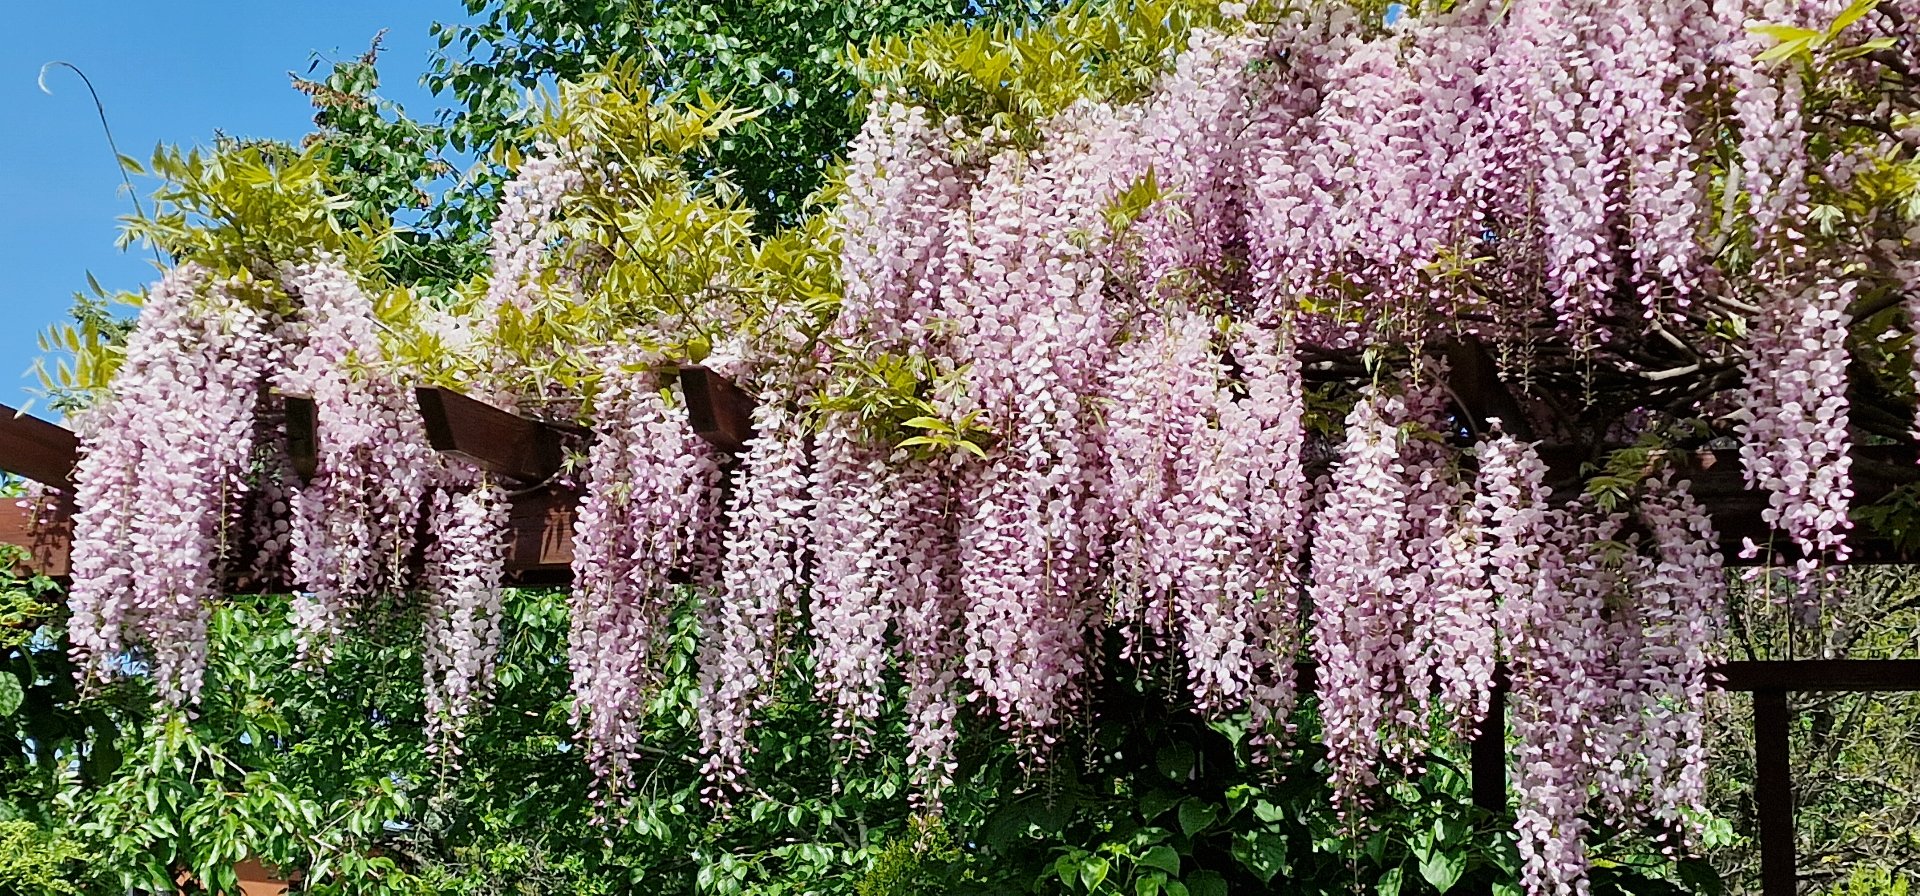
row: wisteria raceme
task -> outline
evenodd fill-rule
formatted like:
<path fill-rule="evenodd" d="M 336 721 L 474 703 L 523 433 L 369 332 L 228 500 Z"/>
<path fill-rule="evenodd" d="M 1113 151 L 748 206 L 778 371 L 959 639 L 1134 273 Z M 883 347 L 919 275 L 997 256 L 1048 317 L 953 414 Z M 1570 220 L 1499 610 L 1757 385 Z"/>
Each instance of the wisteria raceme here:
<path fill-rule="evenodd" d="M 711 563 L 720 545 L 719 467 L 710 446 L 693 434 L 682 403 L 669 404 L 649 371 L 615 367 L 607 373 L 593 407 L 598 436 L 589 454 L 575 530 L 569 654 L 575 699 L 574 716 L 604 797 L 620 791 L 628 781 L 632 750 L 640 735 L 640 724 L 665 674 L 663 650 L 674 613 L 684 594 L 674 578 Z"/>
<path fill-rule="evenodd" d="M 962 584 L 957 578 L 957 553 L 953 538 L 956 503 L 950 472 L 942 462 L 914 461 L 899 475 L 901 517 L 895 522 L 893 554 L 886 579 L 897 616 L 898 656 L 906 686 L 905 707 L 909 754 L 907 758 L 916 800 L 924 809 L 939 809 L 942 794 L 958 766 L 953 755 L 958 736 L 962 653 L 953 633 L 963 620 Z"/>
<path fill-rule="evenodd" d="M 505 306 L 527 311 L 538 301 L 538 288 L 548 247 L 545 235 L 549 224 L 559 214 L 568 195 L 582 190 L 585 181 L 579 154 L 561 145 L 539 144 L 504 188 L 499 211 L 490 229 L 489 257 L 491 262 L 488 289 L 480 309 L 480 325 L 489 328 L 495 315 Z"/>
<path fill-rule="evenodd" d="M 429 747 L 459 755 L 458 740 L 465 722 L 486 700 L 501 644 L 503 574 L 510 503 L 505 491 L 478 474 L 461 477 L 480 481 L 444 485 L 433 492 L 428 519 L 432 538 L 427 550 L 424 580 L 426 603 L 423 658 Z"/>
<path fill-rule="evenodd" d="M 842 336 L 860 336 L 879 347 L 895 349 L 923 345 L 932 324 L 940 279 L 939 265 L 945 257 L 946 224 L 956 206 L 968 200 L 969 174 L 950 157 L 946 129 L 931 121 L 925 108 L 899 103 L 880 90 L 870 105 L 867 124 L 849 149 L 845 199 L 836 210 L 836 226 L 841 235 L 841 274 L 845 283 L 839 327 Z"/>
<path fill-rule="evenodd" d="M 1317 690 L 1321 698 L 1322 737 L 1328 748 L 1330 776 L 1338 804 L 1349 810 L 1361 804 L 1367 788 L 1376 783 L 1383 728 L 1391 723 L 1406 695 L 1399 686 L 1411 619 L 1399 600 L 1400 574 L 1406 563 L 1406 500 L 1412 487 L 1400 462 L 1400 426 L 1408 417 L 1403 397 L 1375 389 L 1363 395 L 1346 418 L 1346 441 L 1326 487 L 1340 498 L 1326 503 L 1313 521 L 1312 564 L 1307 591 L 1313 610 L 1312 652 L 1319 668 Z"/>
<path fill-rule="evenodd" d="M 291 489 L 291 573 L 302 593 L 295 597 L 294 618 L 302 637 L 302 649 L 324 658 L 364 597 L 395 593 L 408 584 L 408 565 L 428 491 L 445 464 L 430 447 L 411 390 L 398 383 L 385 368 L 372 301 L 350 273 L 331 259 L 286 266 L 281 275 L 282 285 L 299 306 L 294 320 L 285 326 L 290 358 L 271 380 L 282 393 L 311 399 L 315 408 L 317 468 L 310 480 Z"/>
<path fill-rule="evenodd" d="M 967 394 L 947 413 L 985 412 L 1003 442 L 974 474 L 983 481 L 963 490 L 959 535 L 961 577 L 971 592 L 965 620 L 967 678 L 1013 734 L 1031 742 L 1045 743 L 1080 696 L 1093 633 L 1087 623 L 1097 616 L 1089 594 L 1105 534 L 1105 509 L 1089 499 L 1098 483 L 1099 431 L 1084 396 L 1097 394 L 1112 332 L 1112 311 L 1102 299 L 1105 271 L 1078 235 L 1104 232 L 1106 206 L 1126 184 L 1132 118 L 1087 108 L 1045 157 L 1028 161 L 1008 152 L 994 158 L 973 196 L 965 229 L 954 233 L 940 307 L 954 329 L 950 350 L 970 360 Z"/>
<path fill-rule="evenodd" d="M 816 648 L 816 674 L 823 697 L 831 704 L 837 736 L 857 736 L 875 717 L 885 696 L 883 675 L 888 654 L 886 638 L 892 614 L 887 592 L 889 530 L 896 517 L 896 490 L 887 446 L 864 443 L 853 421 L 843 416 L 825 422 L 816 438 L 813 469 L 815 567 L 812 585 L 812 635 Z"/>
<path fill-rule="evenodd" d="M 239 539 L 222 525 L 242 506 L 255 445 L 255 416 L 263 382 L 278 360 L 271 319 L 256 306 L 264 286 L 248 278 L 222 278 L 192 264 L 170 270 L 148 295 L 109 396 L 78 418 L 82 454 L 74 474 L 78 507 L 73 536 L 70 638 L 81 675 L 102 679 L 142 665 L 150 671 L 164 700 L 177 705 L 195 702 L 203 683 L 209 601 L 223 591 L 222 572 Z"/>
<path fill-rule="evenodd" d="M 1511 668 L 1510 718 L 1518 744 L 1513 763 L 1522 886 L 1538 896 L 1587 893 L 1586 813 L 1595 762 L 1592 708 L 1610 705 L 1613 695 L 1597 674 L 1609 658 L 1605 628 L 1592 622 L 1605 616 L 1609 596 L 1619 591 L 1618 570 L 1610 567 L 1599 542 L 1611 540 L 1620 529 L 1620 515 L 1602 516 L 1587 507 L 1548 512 L 1548 540 L 1536 556 L 1534 586 L 1525 593 L 1507 598 L 1499 610 Z"/>
<path fill-rule="evenodd" d="M 1117 348 L 1111 371 L 1103 442 L 1109 481 L 1106 499 L 1113 511 L 1105 586 L 1110 594 L 1108 615 L 1121 627 L 1128 654 L 1155 655 L 1186 643 L 1175 635 L 1199 602 L 1213 602 L 1186 590 L 1189 565 L 1212 565 L 1219 548 L 1202 543 L 1204 529 L 1218 533 L 1222 520 L 1203 526 L 1195 518 L 1208 492 L 1198 480 L 1220 452 L 1218 431 L 1212 425 L 1221 398 L 1218 383 L 1225 371 L 1211 348 L 1211 320 L 1190 313 L 1180 318 L 1147 322 L 1135 338 Z"/>
<path fill-rule="evenodd" d="M 1498 653 L 1492 584 L 1488 574 L 1489 544 L 1483 515 L 1470 490 L 1460 483 L 1443 484 L 1435 496 L 1443 511 L 1432 519 L 1420 546 L 1426 560 L 1415 560 L 1413 580 L 1403 586 L 1405 594 L 1428 602 L 1427 618 L 1418 653 L 1410 661 L 1415 689 L 1424 679 L 1432 683 L 1439 723 L 1461 743 L 1477 734 L 1487 713 Z"/>
<path fill-rule="evenodd" d="M 706 759 L 704 773 L 724 791 L 733 783 L 750 749 L 748 737 L 753 715 L 770 697 L 807 581 L 807 558 L 815 525 L 804 418 L 784 406 L 783 396 L 765 395 L 754 411 L 755 437 L 746 447 L 729 508 L 720 586 L 703 605 L 699 662 L 699 722 Z"/>
<path fill-rule="evenodd" d="M 1770 494 L 1769 507 L 1762 510 L 1762 519 L 1785 533 L 1804 553 L 1803 568 L 1824 559 L 1845 560 L 1850 552 L 1843 538 L 1852 525 L 1849 515 L 1852 495 L 1850 414 L 1847 387 L 1849 305 L 1856 289 L 1853 282 L 1821 278 L 1799 289 L 1782 283 L 1766 295 L 1760 318 L 1752 323 L 1746 345 L 1747 379 L 1740 404 L 1751 418 L 1742 429 L 1740 455 L 1747 484 Z"/>
<path fill-rule="evenodd" d="M 1289 323 L 1276 327 L 1244 326 L 1235 335 L 1232 348 L 1246 394 L 1222 412 L 1221 428 L 1227 440 L 1232 466 L 1247 479 L 1244 500 L 1246 539 L 1240 561 L 1248 567 L 1249 591 L 1243 598 L 1249 605 L 1252 673 L 1247 695 L 1256 737 L 1271 747 L 1285 743 L 1296 698 L 1295 661 L 1302 651 L 1298 564 L 1305 546 L 1306 484 L 1302 458 L 1307 440 L 1303 383 Z"/>
<path fill-rule="evenodd" d="M 1706 811 L 1706 750 L 1703 738 L 1707 664 L 1713 660 L 1727 584 L 1715 532 L 1705 510 L 1690 496 L 1685 485 L 1658 479 L 1648 482 L 1648 493 L 1639 504 L 1639 516 L 1648 529 L 1654 561 L 1650 576 L 1637 584 L 1635 604 L 1649 617 L 1643 628 L 1644 672 L 1636 686 L 1640 702 L 1629 722 L 1637 728 L 1633 749 L 1642 761 L 1641 799 L 1631 809 L 1631 816 L 1655 818 L 1673 832 L 1688 832 Z"/>

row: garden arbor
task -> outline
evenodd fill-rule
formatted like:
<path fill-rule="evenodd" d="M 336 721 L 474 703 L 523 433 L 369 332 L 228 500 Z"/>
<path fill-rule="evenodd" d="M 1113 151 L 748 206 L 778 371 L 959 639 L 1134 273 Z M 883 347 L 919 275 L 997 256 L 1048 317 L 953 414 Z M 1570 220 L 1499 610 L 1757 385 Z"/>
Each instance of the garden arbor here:
<path fill-rule="evenodd" d="M 581 433 L 510 413 L 445 388 L 421 387 L 414 394 L 433 448 L 516 483 L 505 564 L 514 581 L 528 586 L 564 584 L 569 574 L 578 491 L 553 482 L 569 445 L 576 445 Z M 1793 785 L 1789 733 L 1792 722 L 1787 695 L 1791 692 L 1920 692 L 1920 660 L 1792 659 L 1720 663 L 1709 672 L 1713 688 L 1752 694 L 1756 763 L 1755 795 L 1765 895 L 1782 896 L 1796 892 Z M 29 549 L 33 571 L 61 578 L 67 574 L 71 508 L 66 502 L 77 443 L 72 433 L 57 425 L 0 406 L 0 469 L 44 485 L 43 496 L 0 503 L 0 541 Z M 687 397 L 690 423 L 700 437 L 722 452 L 739 453 L 752 436 L 752 398 L 722 377 L 702 367 L 686 367 L 677 375 Z M 1684 460 L 1695 494 L 1702 496 L 1721 533 L 1764 533 L 1757 511 L 1765 499 L 1745 486 L 1731 451 L 1701 451 Z M 1504 712 L 1506 668 L 1494 670 L 1486 726 L 1471 744 L 1473 803 L 1496 814 L 1507 808 L 1509 755 Z M 1870 503 L 1899 485 L 1920 480 L 1911 445 L 1857 449 L 1860 497 Z M 281 395 L 296 463 L 310 476 L 313 468 L 298 446 L 311 444 L 316 423 L 309 400 Z M 1453 409 L 1466 418 L 1511 399 L 1500 393 L 1498 379 L 1477 381 L 1463 375 L 1454 385 L 1465 406 Z M 1854 563 L 1905 563 L 1913 561 L 1886 542 L 1860 543 Z M 1556 479 L 1576 481 L 1570 469 L 1590 447 L 1555 446 L 1542 452 L 1561 459 Z M 1729 534 L 1719 547 L 1730 563 L 1752 563 Z M 1299 663 L 1300 688 L 1314 687 L 1314 664 Z M 254 589 L 284 587 L 284 583 L 256 582 Z"/>
<path fill-rule="evenodd" d="M 1920 275 L 1912 17 L 1892 3 L 1515 0 L 1396 12 L 1341 4 L 1141 2 L 1074 5 L 1045 25 L 941 29 L 867 49 L 868 119 L 817 215 L 767 235 L 725 178 L 688 164 L 742 118 L 712 100 L 662 100 L 632 65 L 560 89 L 508 165 L 484 275 L 444 292 L 396 281 L 374 262 L 382 235 L 343 228 L 321 158 L 248 146 L 206 157 L 161 154 L 159 212 L 134 226 L 175 258 L 122 346 L 77 337 L 80 445 L 42 424 L 13 421 L 0 462 L 70 490 L 36 534 L 47 570 L 60 569 L 62 514 L 70 509 L 71 643 L 90 676 L 113 677 L 137 650 L 164 700 L 191 705 L 204 683 L 208 603 L 235 589 L 287 588 L 303 655 L 318 660 L 379 594 L 420 596 L 429 739 L 451 745 L 486 698 L 504 582 L 569 582 L 573 721 L 601 800 L 633 784 L 636 729 L 663 685 L 663 643 L 691 615 L 703 773 L 719 800 L 737 787 L 787 660 L 805 670 L 839 741 L 867 744 L 883 712 L 902 717 L 913 805 L 937 813 L 964 724 L 991 724 L 1035 768 L 1081 714 L 1108 658 L 1181 685 L 1200 717 L 1245 719 L 1248 751 L 1284 752 L 1301 694 L 1312 687 L 1335 806 L 1350 817 L 1435 748 L 1472 743 L 1477 801 L 1515 808 L 1520 884 L 1533 896 L 1583 893 L 1592 818 L 1668 840 L 1695 828 L 1706 800 L 1702 724 L 1708 687 L 1753 691 L 1768 890 L 1792 889 L 1786 691 L 1913 687 L 1913 663 L 1710 663 L 1731 564 L 1764 563 L 1768 594 L 1814 614 L 1840 564 L 1903 561 L 1917 469 L 1911 407 Z"/>

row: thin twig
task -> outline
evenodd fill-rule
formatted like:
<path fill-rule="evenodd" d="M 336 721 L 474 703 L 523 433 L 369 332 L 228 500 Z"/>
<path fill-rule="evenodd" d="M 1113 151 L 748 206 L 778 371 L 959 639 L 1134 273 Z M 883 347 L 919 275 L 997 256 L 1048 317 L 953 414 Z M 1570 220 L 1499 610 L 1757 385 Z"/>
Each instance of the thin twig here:
<path fill-rule="evenodd" d="M 53 94 L 46 81 L 48 71 L 57 66 L 67 68 L 79 76 L 90 93 L 117 169 L 121 173 L 123 181 L 135 210 L 137 219 L 145 220 L 146 216 L 130 177 L 127 166 L 114 138 L 103 103 L 89 77 L 77 66 L 61 59 L 43 64 L 37 82 L 40 89 L 49 96 Z M 164 267 L 166 263 L 157 244 L 150 243 L 157 263 Z"/>

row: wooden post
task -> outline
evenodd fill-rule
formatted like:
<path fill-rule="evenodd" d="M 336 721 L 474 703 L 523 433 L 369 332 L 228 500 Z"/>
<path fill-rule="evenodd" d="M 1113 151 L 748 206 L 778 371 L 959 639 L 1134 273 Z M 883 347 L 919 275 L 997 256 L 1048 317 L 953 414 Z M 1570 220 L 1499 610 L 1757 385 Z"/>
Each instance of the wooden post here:
<path fill-rule="evenodd" d="M 1790 737 L 1790 716 L 1786 691 L 1777 689 L 1753 692 L 1753 717 L 1756 766 L 1755 799 L 1759 836 L 1763 896 L 1796 896 L 1797 886 L 1795 825 L 1791 775 Z"/>
<path fill-rule="evenodd" d="M 310 397 L 288 395 L 283 397 L 285 431 L 289 458 L 296 475 L 303 481 L 310 479 L 318 472 L 318 415 L 316 402 Z"/>
<path fill-rule="evenodd" d="M 1503 665 L 1495 671 L 1486 716 L 1471 744 L 1470 762 L 1472 801 L 1475 806 L 1497 816 L 1507 809 L 1507 728 L 1505 706 L 1508 689 L 1508 676 Z"/>

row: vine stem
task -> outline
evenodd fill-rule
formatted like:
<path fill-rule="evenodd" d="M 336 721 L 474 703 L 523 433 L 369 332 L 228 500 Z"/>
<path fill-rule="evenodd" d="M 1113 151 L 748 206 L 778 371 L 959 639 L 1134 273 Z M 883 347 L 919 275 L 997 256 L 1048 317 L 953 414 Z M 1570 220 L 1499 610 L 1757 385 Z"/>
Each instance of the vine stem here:
<path fill-rule="evenodd" d="M 51 96 L 53 92 L 48 85 L 47 76 L 50 70 L 56 67 L 63 67 L 72 71 L 81 79 L 91 97 L 116 167 L 120 174 L 134 208 L 136 219 L 146 219 L 145 213 L 131 179 L 124 156 L 118 149 L 103 103 L 89 77 L 77 66 L 62 59 L 44 63 L 36 80 L 41 91 Z M 165 262 L 158 246 L 150 244 L 157 262 L 164 268 Z"/>

